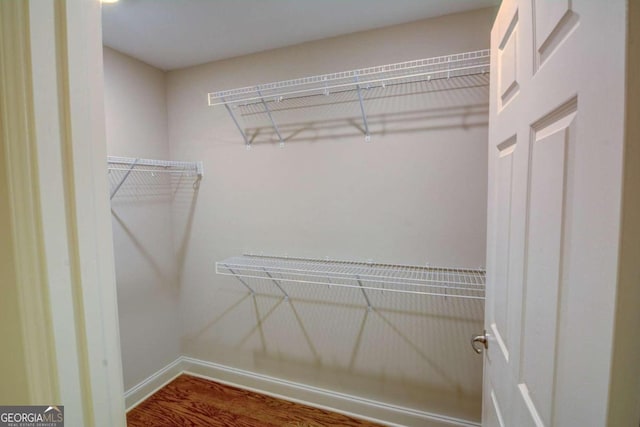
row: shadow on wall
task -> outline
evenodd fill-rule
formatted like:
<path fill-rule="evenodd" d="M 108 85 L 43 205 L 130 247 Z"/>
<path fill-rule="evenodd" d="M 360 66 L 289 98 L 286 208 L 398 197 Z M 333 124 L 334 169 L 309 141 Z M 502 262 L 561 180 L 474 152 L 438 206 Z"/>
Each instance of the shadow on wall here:
<path fill-rule="evenodd" d="M 391 85 L 385 87 L 363 88 L 363 103 L 369 134 L 373 137 L 387 135 L 462 128 L 462 129 L 487 126 L 489 75 L 474 75 L 456 78 Z M 318 95 L 279 100 L 266 100 L 273 119 L 284 142 L 314 142 L 320 140 L 364 136 L 366 132 L 357 92 L 352 90 L 331 93 L 327 96 Z M 279 137 L 261 101 L 248 104 L 233 106 L 241 119 L 250 144 L 259 144 L 279 142 Z"/>
<path fill-rule="evenodd" d="M 116 254 L 118 270 L 133 270 L 151 272 L 155 282 L 166 288 L 177 288 L 183 270 L 185 254 L 191 234 L 192 223 L 198 197 L 199 180 L 193 176 L 165 173 L 161 171 L 132 171 L 123 182 L 125 172 L 113 171 L 109 173 L 110 191 L 120 185 L 118 191 L 113 198 L 111 211 L 114 222 L 114 239 L 116 246 Z M 175 260 L 172 254 L 173 241 L 171 209 L 178 209 L 185 221 L 181 228 L 175 228 L 174 232 L 179 233 L 182 238 L 177 243 Z M 134 276 L 122 273 L 118 275 L 120 288 Z M 131 264 L 124 258 L 141 262 L 137 268 L 126 268 L 124 264 Z"/>
<path fill-rule="evenodd" d="M 193 229 L 193 222 L 199 194 L 199 187 L 197 187 L 190 198 L 187 192 L 178 192 L 173 201 L 172 210 L 172 222 L 174 234 L 174 242 L 176 250 L 177 276 L 179 285 L 183 277 L 187 252 Z"/>
<path fill-rule="evenodd" d="M 254 279 L 250 282 L 254 292 L 239 292 L 240 282 L 232 289 L 225 286 L 220 292 L 218 301 L 228 304 L 224 309 L 210 310 L 215 314 L 200 329 L 189 334 L 184 341 L 189 353 L 211 352 L 237 354 L 249 352 L 263 373 L 278 375 L 284 369 L 290 378 L 320 387 L 335 389 L 336 380 L 343 387 L 343 391 L 364 397 L 386 395 L 390 403 L 413 401 L 415 408 L 473 418 L 480 413 L 478 392 L 482 379 L 482 360 L 469 349 L 469 337 L 482 328 L 484 301 L 458 298 L 394 294 L 390 292 L 369 291 L 372 308 L 368 309 L 367 304 L 358 290 L 297 283 L 279 283 L 290 298 L 286 298 L 269 280 Z"/>
<path fill-rule="evenodd" d="M 177 358 L 181 353 L 179 299 L 180 294 L 179 279 L 183 271 L 184 255 L 191 233 L 191 225 L 199 192 L 197 177 L 169 171 L 163 167 L 146 166 L 132 171 L 127 176 L 127 170 L 113 169 L 109 172 L 110 194 L 114 194 L 114 189 L 118 189 L 111 201 L 111 207 L 121 345 L 125 386 L 129 388 Z M 172 217 L 174 207 L 180 211 L 185 219 L 184 223 L 176 224 Z M 180 231 L 180 239 L 173 238 Z"/>

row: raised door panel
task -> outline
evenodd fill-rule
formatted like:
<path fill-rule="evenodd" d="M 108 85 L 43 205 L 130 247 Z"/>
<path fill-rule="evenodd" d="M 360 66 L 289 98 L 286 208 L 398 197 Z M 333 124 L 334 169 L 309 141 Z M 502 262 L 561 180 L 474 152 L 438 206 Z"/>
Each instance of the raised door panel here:
<path fill-rule="evenodd" d="M 496 239 L 495 250 L 495 262 L 493 280 L 494 285 L 493 292 L 493 308 L 489 314 L 491 333 L 499 346 L 500 354 L 505 364 L 509 362 L 509 349 L 507 340 L 510 324 L 508 316 L 509 310 L 509 267 L 511 232 L 511 218 L 513 183 L 514 153 L 516 149 L 516 137 L 514 136 L 498 145 L 495 153 L 497 157 L 495 179 L 493 186 L 495 190 L 495 213 L 496 217 L 495 226 Z"/>
<path fill-rule="evenodd" d="M 578 16 L 573 12 L 570 0 L 533 0 L 533 28 L 535 37 L 536 57 L 535 63 L 538 68 L 560 47 L 577 25 L 578 21 Z"/>
<path fill-rule="evenodd" d="M 499 46 L 498 59 L 498 76 L 499 86 L 498 90 L 499 98 L 499 104 L 501 109 L 505 107 L 517 94 L 519 90 L 517 57 L 518 53 L 518 13 L 516 9 L 513 15 L 510 23 L 503 33 Z"/>
<path fill-rule="evenodd" d="M 524 293 L 525 297 L 521 360 L 518 386 L 524 405 L 519 406 L 524 409 L 517 417 L 519 425 L 554 426 L 554 405 L 556 373 L 556 361 L 562 348 L 560 340 L 562 324 L 562 301 L 567 291 L 563 268 L 566 256 L 564 249 L 566 215 L 570 208 L 570 174 L 569 151 L 575 143 L 572 139 L 575 133 L 576 103 L 572 101 L 533 126 L 531 133 L 530 156 L 530 176 L 528 198 L 528 219 L 526 244 Z"/>
<path fill-rule="evenodd" d="M 485 400 L 485 407 L 483 408 L 484 416 L 484 427 L 506 427 L 504 420 L 503 412 L 500 404 L 496 395 L 495 390 L 492 385 L 488 385 L 489 394 L 489 398 Z"/>

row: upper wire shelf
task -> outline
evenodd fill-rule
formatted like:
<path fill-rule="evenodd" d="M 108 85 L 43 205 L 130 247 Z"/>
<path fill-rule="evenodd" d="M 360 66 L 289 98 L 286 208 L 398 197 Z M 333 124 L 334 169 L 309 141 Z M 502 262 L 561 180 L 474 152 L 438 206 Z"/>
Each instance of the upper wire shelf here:
<path fill-rule="evenodd" d="M 272 281 L 287 299 L 288 294 L 281 284 L 285 282 L 323 285 L 359 289 L 362 293 L 370 309 L 371 307 L 368 291 L 376 291 L 408 294 L 483 300 L 485 293 L 485 271 L 480 269 L 446 268 L 344 261 L 250 255 L 230 257 L 216 263 L 216 274 L 236 276 L 253 294 L 253 288 L 242 278 L 264 279 Z"/>
<path fill-rule="evenodd" d="M 341 88 L 355 89 L 359 85 L 363 87 L 383 86 L 394 81 L 400 81 L 404 83 L 419 80 L 428 80 L 436 78 L 448 78 L 480 73 L 485 73 L 489 71 L 490 49 L 476 51 L 429 58 L 373 67 L 295 79 L 208 93 L 208 100 L 209 106 L 240 103 L 259 102 L 263 99 L 277 100 L 281 97 L 304 96 L 326 94 L 334 89 Z"/>
<path fill-rule="evenodd" d="M 147 173 L 153 176 L 162 175 L 178 175 L 181 177 L 195 177 L 194 186 L 197 186 L 203 175 L 203 167 L 202 162 L 174 161 L 150 159 L 112 156 L 108 156 L 107 161 L 107 169 L 109 173 L 117 174 L 117 182 L 114 183 L 110 196 L 111 200 L 116 195 L 131 173 Z"/>
<path fill-rule="evenodd" d="M 384 88 L 389 85 L 412 83 L 440 79 L 448 79 L 465 76 L 488 73 L 490 64 L 490 49 L 442 56 L 353 70 L 294 79 L 208 93 L 208 106 L 224 105 L 241 134 L 248 149 L 251 144 L 231 107 L 259 104 L 268 117 L 274 130 L 278 137 L 282 147 L 284 140 L 272 113 L 272 109 L 269 104 L 289 99 L 321 95 L 329 95 L 337 92 L 356 91 L 362 117 L 365 141 L 370 141 L 369 127 L 363 94 L 363 90 L 379 87 Z"/>

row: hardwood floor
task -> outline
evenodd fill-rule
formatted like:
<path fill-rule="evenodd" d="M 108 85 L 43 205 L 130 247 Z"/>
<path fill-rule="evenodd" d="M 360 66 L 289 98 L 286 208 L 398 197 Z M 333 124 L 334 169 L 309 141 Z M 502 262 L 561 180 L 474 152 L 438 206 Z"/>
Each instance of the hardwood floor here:
<path fill-rule="evenodd" d="M 319 409 L 294 403 L 183 374 L 158 391 L 127 414 L 128 427 L 180 427 L 185 426 L 196 427 L 200 426 L 213 427 L 223 426 L 236 427 L 265 427 L 269 426 L 290 427 L 344 426 L 374 427 L 379 425 Z"/>

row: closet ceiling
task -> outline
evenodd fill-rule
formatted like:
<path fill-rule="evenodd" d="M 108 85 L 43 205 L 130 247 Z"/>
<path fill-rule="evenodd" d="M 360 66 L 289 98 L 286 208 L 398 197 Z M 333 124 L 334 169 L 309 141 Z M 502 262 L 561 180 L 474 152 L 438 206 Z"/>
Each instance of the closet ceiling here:
<path fill-rule="evenodd" d="M 453 13 L 497 5 L 500 0 L 242 0 L 176 0 L 170 1 L 148 0 L 122 0 L 113 4 L 103 4 L 103 32 L 104 44 L 163 70 L 169 70 L 335 36 Z"/>

